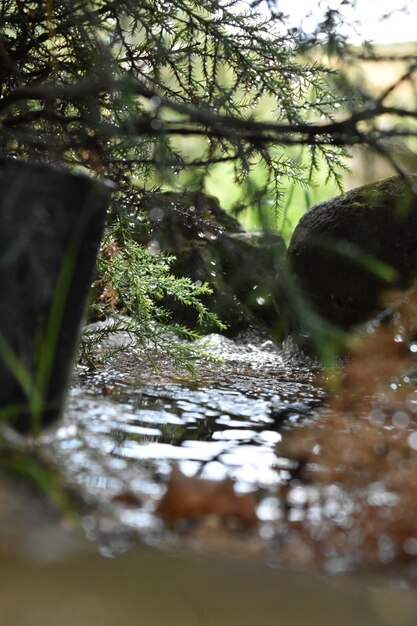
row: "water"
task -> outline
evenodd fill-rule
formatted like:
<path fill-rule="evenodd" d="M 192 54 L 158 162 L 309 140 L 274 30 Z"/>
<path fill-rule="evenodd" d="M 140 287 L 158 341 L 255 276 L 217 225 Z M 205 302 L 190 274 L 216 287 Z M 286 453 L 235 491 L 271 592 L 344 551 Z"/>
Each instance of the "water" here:
<path fill-rule="evenodd" d="M 391 420 L 380 408 L 381 399 L 362 416 L 330 411 L 325 393 L 317 382 L 318 366 L 313 360 L 286 347 L 281 349 L 257 336 L 233 341 L 219 335 L 209 336 L 211 353 L 222 360 L 197 360 L 195 378 L 187 371 L 176 371 L 168 357 L 160 360 L 158 373 L 153 369 L 147 356 L 128 351 L 94 372 L 79 371 L 61 427 L 46 440 L 61 467 L 65 481 L 89 503 L 90 509 L 81 522 L 88 537 L 96 540 L 103 555 L 116 555 L 139 543 L 162 547 L 177 545 L 260 555 L 273 565 L 324 571 L 332 575 L 359 569 L 406 568 L 406 575 L 416 576 L 417 530 L 412 513 L 414 474 L 410 474 L 408 457 L 402 462 L 404 445 L 416 456 L 410 443 L 417 424 L 396 402 Z M 178 507 L 188 507 L 187 499 L 192 498 L 196 521 L 182 520 Z M 409 487 L 398 488 L 398 467 L 409 476 Z M 174 512 L 160 506 L 173 489 Z M 187 479 L 198 478 L 199 482 L 173 482 L 178 468 Z M 412 393 L 408 390 L 405 397 L 409 405 Z"/>
<path fill-rule="evenodd" d="M 347 447 L 345 438 L 357 430 L 362 440 L 368 428 L 404 431 L 406 441 L 413 429 L 412 417 L 396 407 L 395 419 L 389 419 L 386 406 L 360 420 L 337 422 L 328 409 L 329 400 L 316 382 L 317 368 L 313 361 L 278 349 L 262 339 L 233 341 L 214 335 L 212 351 L 223 355 L 223 361 L 200 361 L 195 379 L 187 371 L 175 371 L 169 359 L 163 360 L 159 374 L 152 369 L 146 357 L 131 352 L 119 357 L 93 373 L 79 370 L 63 421 L 57 430 L 44 436 L 40 446 L 48 446 L 60 465 L 65 482 L 82 495 L 81 524 L 88 541 L 57 522 L 38 499 L 0 483 L 2 534 L 0 544 L 2 588 L 7 590 L 0 603 L 0 626 L 38 624 L 121 625 L 139 622 L 161 625 L 238 624 L 318 625 L 411 626 L 416 623 L 417 601 L 413 571 L 417 542 L 410 531 L 401 538 L 409 560 L 404 570 L 394 535 L 385 528 L 392 515 L 399 521 L 399 496 L 373 462 L 359 488 L 355 481 L 365 466 L 355 465 L 349 484 L 333 477 L 323 481 L 323 471 L 340 471 Z M 256 497 L 257 525 L 248 526 L 207 516 L 195 522 L 165 523 L 158 514 L 158 503 L 164 498 L 175 463 L 186 476 L 198 476 L 203 491 L 206 479 L 222 486 L 225 477 L 232 477 L 238 497 Z M 327 459 L 320 433 L 327 433 L 335 445 L 336 464 Z M 317 463 L 302 460 L 304 448 L 312 450 Z M 407 392 L 406 397 L 412 414 L 414 395 Z M 374 538 L 373 551 L 366 533 Z"/>
<path fill-rule="evenodd" d="M 210 354 L 222 360 L 196 360 L 196 377 L 185 371 L 176 371 L 169 359 L 159 362 L 159 373 L 155 372 L 146 356 L 131 352 L 118 357 L 92 373 L 80 371 L 70 396 L 63 423 L 49 441 L 66 481 L 89 501 L 94 501 L 94 511 L 84 523 L 88 535 L 98 540 L 106 551 L 121 551 L 130 545 L 133 536 L 152 545 L 173 542 L 173 537 L 156 513 L 156 508 L 165 490 L 174 463 L 185 475 L 216 481 L 232 478 L 237 494 L 256 493 L 257 509 L 264 525 L 278 518 L 273 505 L 278 487 L 288 481 L 293 461 L 277 456 L 276 447 L 286 429 L 308 424 L 323 401 L 324 393 L 314 382 L 316 368 L 312 360 L 285 357 L 272 342 L 253 337 L 235 341 L 219 335 L 208 336 Z M 269 532 L 265 527 L 256 534 L 261 543 Z"/>

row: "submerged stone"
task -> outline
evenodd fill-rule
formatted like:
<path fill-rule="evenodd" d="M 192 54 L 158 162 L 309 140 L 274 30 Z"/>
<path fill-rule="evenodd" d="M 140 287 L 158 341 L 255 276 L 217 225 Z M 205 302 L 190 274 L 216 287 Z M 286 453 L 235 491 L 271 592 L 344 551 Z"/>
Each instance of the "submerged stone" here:
<path fill-rule="evenodd" d="M 349 328 L 368 319 L 382 308 L 381 294 L 390 287 L 406 287 L 410 282 L 417 268 L 417 196 L 410 183 L 397 175 L 350 191 L 346 194 L 321 203 L 315 206 L 303 216 L 294 232 L 288 251 L 289 263 L 302 291 L 317 312 L 327 320 L 343 328 Z M 417 182 L 417 175 L 412 178 Z"/>

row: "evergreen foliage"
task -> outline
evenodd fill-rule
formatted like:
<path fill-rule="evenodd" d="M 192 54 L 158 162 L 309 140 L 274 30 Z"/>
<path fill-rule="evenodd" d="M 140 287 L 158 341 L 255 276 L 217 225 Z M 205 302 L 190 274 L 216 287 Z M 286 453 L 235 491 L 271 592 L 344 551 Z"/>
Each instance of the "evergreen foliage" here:
<path fill-rule="evenodd" d="M 196 310 L 199 323 L 203 325 L 207 322 L 222 330 L 226 328 L 213 312 L 202 304 L 199 298 L 212 292 L 206 283 L 197 285 L 188 277 L 179 278 L 170 273 L 170 268 L 173 258 L 161 252 L 151 252 L 134 241 L 125 220 L 121 220 L 107 229 L 98 261 L 98 277 L 93 286 L 99 295 L 91 307 L 94 314 L 100 319 L 108 318 L 111 322 L 103 326 L 87 328 L 82 334 L 80 356 L 81 363 L 90 367 L 95 367 L 97 360 L 114 355 L 128 345 L 148 349 L 150 357 L 161 350 L 172 357 L 176 365 L 184 365 L 192 371 L 192 362 L 187 358 L 201 352 L 190 343 L 172 340 L 172 335 L 187 340 L 193 340 L 199 337 L 198 333 L 180 324 L 171 322 L 169 313 L 160 303 L 164 298 L 169 297 Z M 113 346 L 98 352 L 95 346 L 115 333 L 123 333 L 128 343 Z"/>
<path fill-rule="evenodd" d="M 280 13 L 263 20 L 255 9 L 243 9 L 239 0 L 158 0 L 154 1 L 100 0 L 85 2 L 74 0 L 58 0 L 54 2 L 3 0 L 1 16 L 4 25 L 0 51 L 2 74 L 0 109 L 2 124 L 0 139 L 2 150 L 9 154 L 29 155 L 55 162 L 61 162 L 109 176 L 124 190 L 133 184 L 139 191 L 161 182 L 170 184 L 181 169 L 189 167 L 203 171 L 219 161 L 232 161 L 239 181 L 259 159 L 266 164 L 270 181 L 277 190 L 285 177 L 307 182 L 310 176 L 289 153 L 285 147 L 301 141 L 293 131 L 304 128 L 315 116 L 333 120 L 334 103 L 344 101 L 331 87 L 328 69 L 318 62 L 307 63 L 301 60 L 302 41 L 287 31 Z M 318 167 L 317 151 L 324 154 L 330 173 L 336 177 L 341 149 L 326 141 L 311 141 L 311 169 Z M 267 95 L 275 101 L 273 118 L 266 123 L 257 120 L 256 105 Z M 204 137 L 204 145 L 198 158 L 187 158 L 186 139 Z"/>

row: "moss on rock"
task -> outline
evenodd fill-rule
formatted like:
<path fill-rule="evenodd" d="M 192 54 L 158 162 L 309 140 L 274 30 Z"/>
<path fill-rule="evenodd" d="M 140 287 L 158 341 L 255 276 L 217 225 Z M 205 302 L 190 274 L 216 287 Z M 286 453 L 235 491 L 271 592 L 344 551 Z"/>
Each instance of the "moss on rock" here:
<path fill-rule="evenodd" d="M 288 251 L 289 262 L 302 290 L 317 312 L 331 322 L 345 328 L 349 328 L 370 318 L 381 306 L 381 293 L 391 286 L 405 287 L 411 280 L 417 268 L 417 196 L 411 184 L 397 175 L 350 191 L 346 194 L 318 204 L 303 216 L 294 232 Z M 417 182 L 417 175 L 412 178 Z"/>

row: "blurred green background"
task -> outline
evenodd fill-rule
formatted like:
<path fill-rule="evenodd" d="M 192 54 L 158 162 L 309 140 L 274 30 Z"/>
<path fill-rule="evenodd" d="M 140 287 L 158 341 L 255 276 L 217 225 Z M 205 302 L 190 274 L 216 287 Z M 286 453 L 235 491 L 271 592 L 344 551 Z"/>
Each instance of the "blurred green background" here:
<path fill-rule="evenodd" d="M 264 166 L 259 163 L 252 163 L 246 181 L 236 182 L 232 163 L 221 163 L 210 167 L 209 172 L 183 171 L 172 179 L 170 189 L 182 186 L 193 190 L 203 182 L 205 192 L 218 198 L 222 207 L 228 210 L 247 202 L 254 191 L 261 197 L 257 209 L 248 209 L 239 213 L 239 219 L 248 230 L 272 229 L 279 230 L 287 241 L 303 213 L 314 205 L 341 193 L 334 179 L 329 179 L 325 165 L 315 175 L 311 186 L 301 186 L 295 181 L 283 177 L 278 183 L 281 198 L 278 207 L 274 198 L 274 190 L 265 188 L 267 176 Z M 416 53 L 416 43 L 375 45 L 375 53 L 391 59 L 375 61 L 360 61 L 344 64 L 340 61 L 328 58 L 323 50 L 314 49 L 309 56 L 339 70 L 352 89 L 352 94 L 356 89 L 363 95 L 376 96 L 399 79 L 407 67 L 407 60 L 392 60 L 393 55 L 400 57 Z M 351 158 L 344 161 L 348 171 L 342 173 L 344 191 L 395 174 L 395 170 L 389 162 L 366 148 L 356 147 L 352 150 Z M 394 142 L 386 146 L 398 162 L 411 172 L 417 171 L 417 140 L 412 138 Z M 417 103 L 417 91 L 409 80 L 398 84 L 386 103 L 407 106 Z M 190 159 L 198 159 L 203 153 L 202 139 L 189 137 L 175 138 L 175 145 Z M 277 148 L 278 154 L 284 159 L 291 159 L 308 169 L 308 147 Z M 259 102 L 254 115 L 256 120 L 262 121 L 271 120 L 273 108 L 276 104 L 272 99 L 264 99 Z M 336 115 L 348 115 L 346 111 Z M 225 81 L 227 81 L 227 71 L 225 70 Z"/>

